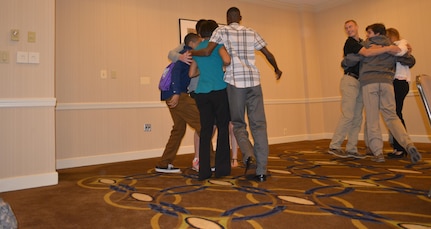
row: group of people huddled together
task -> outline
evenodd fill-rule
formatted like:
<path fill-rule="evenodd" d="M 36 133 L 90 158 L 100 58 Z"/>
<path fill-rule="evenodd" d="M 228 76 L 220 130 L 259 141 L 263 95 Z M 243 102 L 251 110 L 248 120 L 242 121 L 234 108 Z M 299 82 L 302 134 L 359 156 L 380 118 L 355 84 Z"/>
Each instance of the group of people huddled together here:
<path fill-rule="evenodd" d="M 198 180 L 204 180 L 210 178 L 214 173 L 217 178 L 231 175 L 231 168 L 238 166 L 237 149 L 237 143 L 243 155 L 242 160 L 245 166 L 245 173 L 248 178 L 261 182 L 266 181 L 267 165 L 269 150 L 268 144 L 267 129 L 259 71 L 255 65 L 255 50 L 261 51 L 274 69 L 277 81 L 283 74 L 278 67 L 274 55 L 266 48 L 267 44 L 259 34 L 252 29 L 240 25 L 241 17 L 239 9 L 232 6 L 227 12 L 227 26 L 220 26 L 213 20 L 199 20 L 196 25 L 196 33 L 190 33 L 185 36 L 184 43 L 169 53 L 169 59 L 176 62 L 171 74 L 172 80 L 169 90 L 161 92 L 161 100 L 165 100 L 174 123 L 169 139 L 162 156 L 155 169 L 157 172 L 176 173 L 181 171 L 172 164 L 175 158 L 188 123 L 195 131 L 195 157 L 192 162 L 192 168 L 199 173 Z M 217 143 L 215 152 L 213 151 L 212 140 L 215 129 L 217 133 Z M 250 140 L 245 117 L 246 113 L 253 138 L 253 145 Z M 255 173 L 247 174 L 250 168 L 255 168 Z M 230 153 L 232 143 L 232 160 Z"/>
<path fill-rule="evenodd" d="M 260 51 L 272 66 L 277 80 L 281 78 L 282 72 L 278 67 L 274 55 L 266 48 L 267 44 L 259 34 L 253 29 L 240 25 L 241 15 L 238 8 L 232 7 L 227 10 L 227 25 L 221 27 L 213 20 L 200 19 L 196 25 L 196 33 L 190 33 L 185 36 L 183 44 L 169 52 L 168 58 L 175 63 L 172 73 L 172 80 L 169 90 L 161 92 L 161 100 L 166 102 L 174 123 L 167 143 L 162 156 L 155 168 L 156 172 L 175 173 L 182 171 L 172 164 L 185 134 L 187 123 L 195 130 L 195 155 L 191 167 L 199 173 L 198 180 L 205 180 L 212 177 L 214 172 L 216 178 L 230 176 L 232 167 L 238 166 L 237 150 L 238 145 L 243 155 L 242 160 L 247 178 L 260 182 L 266 181 L 268 156 L 269 152 L 267 129 L 259 71 L 255 65 L 255 50 Z M 401 39 L 397 30 L 392 28 L 386 29 L 383 24 L 375 23 L 366 28 L 367 40 L 359 39 L 357 22 L 349 20 L 344 23 L 348 38 L 345 43 L 342 65 L 344 72 L 340 85 L 342 96 L 341 106 L 342 114 L 330 144 L 328 152 L 339 157 L 364 158 L 371 155 L 373 161 L 384 162 L 383 143 L 379 122 L 379 114 L 381 113 L 393 139 L 394 152 L 390 153 L 388 157 L 397 158 L 409 155 L 413 163 L 420 161 L 422 157 L 407 134 L 402 114 L 403 101 L 409 91 L 410 69 L 416 63 L 411 53 L 411 48 L 407 41 Z M 359 153 L 357 145 L 359 132 L 361 131 L 363 107 L 366 114 L 364 133 L 366 153 Z M 217 130 L 217 143 L 215 153 L 212 144 L 212 137 Z M 245 118 L 246 113 L 253 142 L 250 141 Z M 346 150 L 342 150 L 342 145 L 347 136 Z M 255 168 L 255 173 L 247 174 L 249 168 Z"/>
<path fill-rule="evenodd" d="M 409 83 L 411 79 L 410 69 L 415 64 L 415 60 L 411 52 L 411 48 L 405 39 L 401 39 L 398 31 L 393 28 L 386 29 L 384 24 L 376 23 L 366 27 L 367 40 L 362 40 L 358 34 L 358 24 L 353 20 L 347 20 L 344 27 L 348 37 L 344 46 L 344 58 L 342 62 L 344 73 L 340 83 L 340 88 L 342 95 L 341 107 L 342 113 L 330 144 L 328 152 L 338 157 L 346 158 L 350 157 L 357 158 L 364 158 L 371 155 L 373 161 L 384 162 L 383 143 L 379 117 L 380 113 L 389 130 L 392 141 L 393 152 L 387 154 L 387 158 L 399 158 L 409 155 L 412 163 L 416 163 L 421 160 L 421 155 L 415 147 L 406 130 L 402 112 L 404 100 L 409 91 Z M 366 147 L 366 153 L 359 153 L 357 145 L 358 141 L 358 135 L 361 129 L 363 108 L 365 109 L 364 139 Z M 343 150 L 341 146 L 347 136 L 346 150 Z"/>

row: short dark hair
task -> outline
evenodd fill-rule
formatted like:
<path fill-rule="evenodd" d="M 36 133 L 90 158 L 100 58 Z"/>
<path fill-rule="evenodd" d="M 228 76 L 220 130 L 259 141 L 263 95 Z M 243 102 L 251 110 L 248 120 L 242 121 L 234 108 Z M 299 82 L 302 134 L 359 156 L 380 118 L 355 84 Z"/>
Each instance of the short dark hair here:
<path fill-rule="evenodd" d="M 203 23 L 207 21 L 206 19 L 201 19 L 198 21 L 197 22 L 195 26 L 196 31 L 199 36 L 200 34 L 200 27 L 201 27 Z"/>
<path fill-rule="evenodd" d="M 202 38 L 206 38 L 211 37 L 211 36 L 213 32 L 218 26 L 218 24 L 213 20 L 208 20 L 202 24 L 200 28 L 200 34 Z"/>
<path fill-rule="evenodd" d="M 379 33 L 381 35 L 386 35 L 386 28 L 384 24 L 380 23 L 377 23 L 370 25 L 366 27 L 366 31 L 368 31 L 370 28 L 374 33 L 375 34 Z"/>
<path fill-rule="evenodd" d="M 185 36 L 184 40 L 184 44 L 186 45 L 190 45 L 188 44 L 193 41 L 197 41 L 200 37 L 196 34 L 194 33 L 189 33 Z"/>
<path fill-rule="evenodd" d="M 228 9 L 227 14 L 228 21 L 235 22 L 239 22 L 241 20 L 241 16 L 240 11 L 237 7 L 232 7 Z"/>

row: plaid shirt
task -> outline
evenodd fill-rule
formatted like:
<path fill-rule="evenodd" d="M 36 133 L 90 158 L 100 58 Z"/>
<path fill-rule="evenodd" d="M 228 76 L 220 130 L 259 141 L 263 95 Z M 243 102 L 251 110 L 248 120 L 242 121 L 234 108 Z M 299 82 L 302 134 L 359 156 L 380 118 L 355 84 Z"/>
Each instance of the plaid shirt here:
<path fill-rule="evenodd" d="M 260 75 L 259 71 L 255 65 L 255 50 L 259 50 L 265 47 L 266 43 L 263 39 L 257 32 L 250 28 L 247 28 L 236 23 L 231 23 L 230 25 L 217 28 L 213 33 L 213 34 L 209 41 L 224 45 L 231 58 L 231 64 L 226 68 L 225 77 L 225 82 L 226 82 L 238 88 L 245 88 L 260 85 Z"/>

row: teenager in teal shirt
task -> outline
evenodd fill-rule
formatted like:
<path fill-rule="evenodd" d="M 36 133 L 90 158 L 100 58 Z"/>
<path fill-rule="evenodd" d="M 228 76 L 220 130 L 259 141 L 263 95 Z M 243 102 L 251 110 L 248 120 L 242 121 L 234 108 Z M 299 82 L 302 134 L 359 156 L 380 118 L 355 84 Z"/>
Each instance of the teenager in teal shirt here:
<path fill-rule="evenodd" d="M 230 57 L 223 45 L 218 45 L 210 56 L 206 57 L 193 57 L 194 60 L 191 65 L 189 74 L 191 77 L 199 75 L 199 81 L 195 93 L 195 99 L 200 113 L 201 127 L 199 150 L 199 180 L 209 179 L 212 175 L 210 164 L 210 149 L 214 123 L 215 121 L 217 128 L 217 145 L 215 161 L 215 177 L 221 177 L 229 175 L 231 171 L 230 156 L 229 131 L 229 123 L 230 119 L 229 106 L 226 89 L 227 85 L 224 81 L 224 75 L 223 66 L 230 64 Z M 212 33 L 219 26 L 214 20 L 208 20 L 202 24 L 200 30 L 201 36 L 204 40 L 195 49 L 205 48 Z"/>

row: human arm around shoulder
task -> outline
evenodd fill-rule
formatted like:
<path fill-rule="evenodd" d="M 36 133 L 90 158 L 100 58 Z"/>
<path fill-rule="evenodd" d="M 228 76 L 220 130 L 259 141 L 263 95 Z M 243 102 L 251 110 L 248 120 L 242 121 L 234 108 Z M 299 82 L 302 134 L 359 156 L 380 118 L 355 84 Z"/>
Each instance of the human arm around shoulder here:
<path fill-rule="evenodd" d="M 174 49 L 169 51 L 168 56 L 169 59 L 173 62 L 175 62 L 179 60 L 187 64 L 190 64 L 191 62 L 191 58 L 192 58 L 189 52 L 186 52 L 182 54 L 179 53 L 184 49 L 184 42 Z"/>
<path fill-rule="evenodd" d="M 260 51 L 264 54 L 266 58 L 269 62 L 274 68 L 275 74 L 276 74 L 276 78 L 277 80 L 280 79 L 281 75 L 282 75 L 282 71 L 278 68 L 274 55 L 265 47 L 263 47 L 263 48 L 258 51 Z"/>
<path fill-rule="evenodd" d="M 342 68 L 345 70 L 356 65 L 360 62 L 363 57 L 361 55 L 357 54 L 349 53 L 343 59 L 341 63 Z"/>
<path fill-rule="evenodd" d="M 403 39 L 402 40 L 396 41 L 395 44 L 396 45 L 400 48 L 400 51 L 394 55 L 398 56 L 403 56 L 407 53 L 409 52 L 408 44 L 407 40 Z M 411 47 L 410 48 L 411 50 Z"/>
<path fill-rule="evenodd" d="M 366 47 L 361 48 L 359 52 L 358 53 L 366 57 L 379 55 L 384 53 L 388 53 L 394 55 L 395 55 L 402 50 L 398 47 L 394 45 L 390 45 L 390 46 L 377 47 L 371 48 L 364 48 Z"/>
<path fill-rule="evenodd" d="M 396 61 L 402 63 L 400 64 L 405 65 L 409 67 L 410 68 L 411 68 L 415 65 L 416 61 L 414 56 L 408 53 L 404 54 L 406 55 L 401 56 L 397 56 L 397 57 Z"/>
<path fill-rule="evenodd" d="M 196 50 L 192 50 L 190 51 L 192 56 L 207 56 L 211 55 L 212 51 L 214 50 L 217 45 L 217 43 L 213 42 L 209 42 L 207 46 L 208 47 L 206 47 L 202 49 Z"/>
<path fill-rule="evenodd" d="M 231 60 L 231 58 L 226 49 L 225 46 L 222 46 L 219 50 L 219 55 L 221 56 L 224 66 L 226 66 L 230 64 Z"/>

